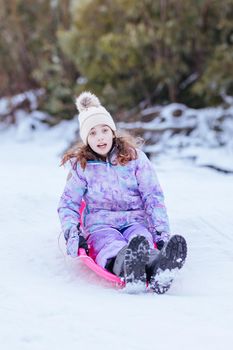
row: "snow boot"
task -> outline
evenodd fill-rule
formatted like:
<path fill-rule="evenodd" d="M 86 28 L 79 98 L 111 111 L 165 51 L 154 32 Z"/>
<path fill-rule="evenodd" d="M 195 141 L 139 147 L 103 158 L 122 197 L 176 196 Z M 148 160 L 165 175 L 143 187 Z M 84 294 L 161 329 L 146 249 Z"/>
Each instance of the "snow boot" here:
<path fill-rule="evenodd" d="M 138 292 L 146 290 L 146 265 L 149 261 L 149 257 L 150 249 L 149 243 L 144 236 L 135 236 L 129 243 L 125 252 L 124 267 L 124 276 L 127 290 L 133 292 Z"/>
<path fill-rule="evenodd" d="M 173 235 L 170 239 L 164 246 L 152 264 L 148 267 L 147 272 L 149 279 L 149 288 L 158 294 L 162 294 L 166 293 L 169 289 L 174 279 L 177 270 L 182 268 L 183 264 L 184 265 L 187 254 L 187 245 L 185 240 L 182 236 L 178 235 Z"/>

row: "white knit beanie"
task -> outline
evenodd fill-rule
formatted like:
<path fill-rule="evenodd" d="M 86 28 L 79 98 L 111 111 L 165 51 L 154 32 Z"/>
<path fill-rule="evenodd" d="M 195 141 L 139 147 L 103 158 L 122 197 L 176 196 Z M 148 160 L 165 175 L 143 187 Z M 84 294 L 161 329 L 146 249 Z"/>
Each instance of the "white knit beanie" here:
<path fill-rule="evenodd" d="M 82 92 L 76 100 L 76 104 L 79 114 L 80 136 L 83 142 L 87 145 L 87 138 L 89 133 L 92 128 L 100 124 L 108 125 L 113 131 L 116 131 L 116 126 L 110 114 L 100 103 L 99 99 L 93 94 L 89 92 Z"/>

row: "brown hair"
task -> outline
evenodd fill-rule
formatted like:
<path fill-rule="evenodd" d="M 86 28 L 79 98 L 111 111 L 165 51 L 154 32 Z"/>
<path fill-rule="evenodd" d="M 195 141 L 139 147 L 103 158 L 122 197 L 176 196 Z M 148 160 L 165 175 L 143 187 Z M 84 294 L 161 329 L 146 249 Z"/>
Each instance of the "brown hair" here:
<path fill-rule="evenodd" d="M 141 146 L 144 140 L 138 137 L 136 138 L 126 133 L 122 134 L 117 133 L 113 133 L 114 135 L 113 144 L 113 148 L 115 145 L 116 151 L 116 163 L 122 165 L 126 165 L 129 161 L 137 159 L 137 153 L 136 148 Z M 71 159 L 74 159 L 73 167 L 76 168 L 78 161 L 84 170 L 88 160 L 105 160 L 101 156 L 94 152 L 89 145 L 86 145 L 81 143 L 77 143 L 64 154 L 61 161 L 61 166 Z"/>

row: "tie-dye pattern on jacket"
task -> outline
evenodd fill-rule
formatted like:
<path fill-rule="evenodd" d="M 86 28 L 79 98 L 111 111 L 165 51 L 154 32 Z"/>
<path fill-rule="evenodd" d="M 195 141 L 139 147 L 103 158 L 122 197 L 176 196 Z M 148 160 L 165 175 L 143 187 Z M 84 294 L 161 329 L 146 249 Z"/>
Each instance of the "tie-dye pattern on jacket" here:
<path fill-rule="evenodd" d="M 166 241 L 169 236 L 169 226 L 167 212 L 164 203 L 164 196 L 151 162 L 141 150 L 137 150 L 138 158 L 129 162 L 126 166 L 117 165 L 113 165 L 109 158 L 107 162 L 99 161 L 88 161 L 84 171 L 78 163 L 75 170 L 71 169 L 65 188 L 59 203 L 58 211 L 62 227 L 63 233 L 75 229 L 80 220 L 80 216 L 79 211 L 82 199 L 85 201 L 86 205 L 83 215 L 83 228 L 86 235 L 103 228 L 112 227 L 117 229 L 121 229 L 135 223 L 143 224 L 153 235 L 155 242 L 160 240 L 161 238 Z M 162 233 L 162 236 L 157 233 Z"/>

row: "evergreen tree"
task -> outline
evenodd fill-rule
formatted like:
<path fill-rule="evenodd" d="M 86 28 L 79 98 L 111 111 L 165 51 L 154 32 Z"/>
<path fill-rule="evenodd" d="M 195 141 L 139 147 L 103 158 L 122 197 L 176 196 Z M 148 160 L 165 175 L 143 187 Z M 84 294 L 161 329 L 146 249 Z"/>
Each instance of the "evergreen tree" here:
<path fill-rule="evenodd" d="M 72 97 L 72 86 L 75 82 L 75 74 L 76 70 L 60 50 L 57 39 L 57 31 L 62 29 L 68 31 L 70 22 L 69 12 L 70 0 L 65 0 L 56 2 L 52 1 L 42 0 L 34 2 L 29 0 L 0 0 L 0 20 L 1 26 L 0 49 L 0 75 L 1 79 L 0 94 L 5 95 L 13 94 L 34 88 L 43 88 L 45 92 L 39 107 L 58 118 L 69 118 L 74 114 L 75 110 Z"/>
<path fill-rule="evenodd" d="M 34 2 L 27 0 L 0 0 L 0 81 L 0 95 L 12 94 L 33 88 L 43 88 L 45 92 L 40 107 L 59 119 L 72 117 L 75 112 L 73 97 L 86 88 L 98 94 L 112 111 L 119 111 L 137 106 L 144 107 L 153 103 L 167 103 L 173 101 L 183 102 L 193 107 L 197 107 L 220 102 L 223 94 L 233 94 L 233 86 L 231 76 L 233 69 L 233 38 L 232 21 L 233 5 L 232 0 L 135 0 L 41 0 Z"/>
<path fill-rule="evenodd" d="M 232 5 L 230 0 L 222 2 L 210 0 L 185 0 L 165 0 L 161 1 L 147 0 L 142 1 L 122 0 L 89 0 L 80 2 L 73 8 L 72 27 L 70 31 L 60 32 L 59 39 L 64 52 L 73 61 L 86 82 L 80 89 L 86 88 L 91 89 L 105 98 L 114 107 L 128 107 L 143 101 L 147 103 L 156 102 L 180 101 L 196 107 L 201 106 L 208 102 L 211 95 L 208 90 L 203 93 L 208 84 L 212 80 L 211 86 L 217 85 L 215 91 L 219 95 L 219 91 L 225 86 L 231 94 L 229 75 L 227 80 L 225 73 L 215 74 L 216 69 L 221 70 L 222 59 L 228 68 L 231 64 L 232 46 L 224 43 L 223 33 L 229 30 L 229 18 L 232 11 Z M 217 99 L 212 99 L 213 104 Z"/>

